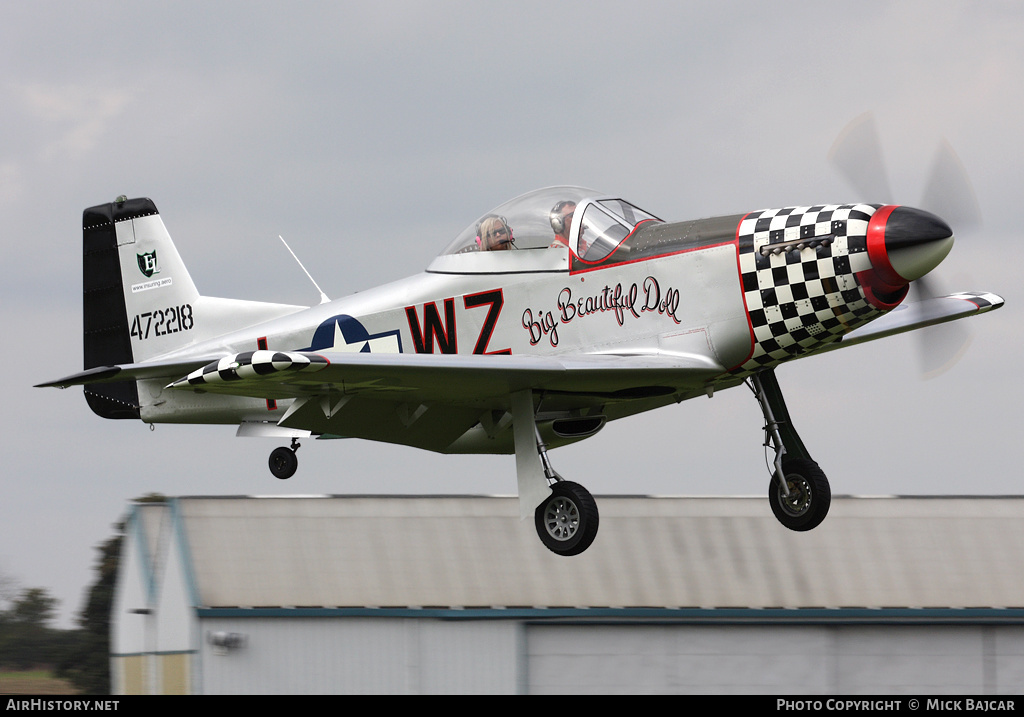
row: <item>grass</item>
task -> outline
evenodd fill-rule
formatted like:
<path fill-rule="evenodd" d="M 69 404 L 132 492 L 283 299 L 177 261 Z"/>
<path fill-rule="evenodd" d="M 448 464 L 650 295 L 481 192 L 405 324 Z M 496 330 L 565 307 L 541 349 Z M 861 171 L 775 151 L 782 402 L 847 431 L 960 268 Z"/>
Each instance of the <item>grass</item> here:
<path fill-rule="evenodd" d="M 52 673 L 47 670 L 31 670 L 27 671 L 0 671 L 0 694 L 67 695 L 77 694 L 70 682 L 53 677 Z"/>

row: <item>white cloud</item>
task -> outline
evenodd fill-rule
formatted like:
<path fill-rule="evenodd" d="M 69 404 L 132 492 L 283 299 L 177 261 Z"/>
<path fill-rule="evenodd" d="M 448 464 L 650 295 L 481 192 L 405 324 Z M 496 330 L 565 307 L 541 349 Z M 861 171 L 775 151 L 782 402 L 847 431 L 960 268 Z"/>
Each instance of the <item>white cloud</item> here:
<path fill-rule="evenodd" d="M 20 100 L 20 106 L 30 119 L 45 125 L 42 129 L 46 139 L 38 149 L 38 157 L 46 161 L 79 159 L 91 153 L 116 119 L 122 115 L 131 102 L 131 94 L 128 90 L 112 87 L 75 84 L 55 85 L 36 82 L 14 85 L 14 96 Z"/>

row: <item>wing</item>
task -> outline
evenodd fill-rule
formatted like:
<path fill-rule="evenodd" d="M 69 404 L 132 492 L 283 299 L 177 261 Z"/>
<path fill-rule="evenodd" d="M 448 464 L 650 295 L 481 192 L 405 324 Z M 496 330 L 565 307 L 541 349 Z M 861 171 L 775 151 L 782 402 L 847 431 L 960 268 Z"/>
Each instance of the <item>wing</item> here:
<path fill-rule="evenodd" d="M 527 388 L 542 396 L 544 420 L 598 414 L 609 419 L 703 393 L 705 384 L 725 369 L 708 356 L 687 353 L 575 354 L 561 356 L 278 352 L 267 350 L 96 368 L 40 385 L 60 387 L 137 379 L 169 380 L 167 389 L 275 400 L 294 399 L 287 409 L 273 419 L 280 427 L 313 432 L 327 437 L 346 436 L 410 445 L 434 451 L 508 453 L 514 451 L 509 417 L 511 394 Z M 574 440 L 563 436 L 552 441 L 551 446 Z"/>
<path fill-rule="evenodd" d="M 323 436 L 347 436 L 396 443 L 447 453 L 510 453 L 514 451 L 510 422 L 511 395 L 527 388 L 542 396 L 540 421 L 588 415 L 603 420 L 672 401 L 678 392 L 702 393 L 705 382 L 723 371 L 722 367 L 706 356 L 677 354 L 529 356 L 521 355 L 461 355 L 285 352 L 257 351 L 226 357 L 198 369 L 169 385 L 173 389 L 276 399 L 295 398 L 277 422 L 280 427 L 312 431 Z M 551 447 L 579 438 L 562 435 L 551 439 Z"/>
<path fill-rule="evenodd" d="M 934 297 L 915 302 L 906 302 L 887 314 L 843 336 L 841 340 L 827 345 L 815 353 L 821 353 L 921 328 L 980 314 L 1000 308 L 1004 302 L 1002 298 L 994 294 L 984 293 L 961 292 L 944 296 Z"/>
<path fill-rule="evenodd" d="M 605 354 L 577 354 L 561 356 L 425 354 L 327 353 L 255 351 L 220 358 L 171 383 L 168 388 L 272 399 L 318 395 L 333 391 L 348 395 L 366 394 L 406 401 L 434 401 L 472 405 L 507 406 L 507 395 L 522 389 L 610 398 L 626 398 L 652 392 L 699 387 L 708 379 L 723 372 L 723 367 L 709 357 L 692 354 L 647 353 L 623 355 Z"/>

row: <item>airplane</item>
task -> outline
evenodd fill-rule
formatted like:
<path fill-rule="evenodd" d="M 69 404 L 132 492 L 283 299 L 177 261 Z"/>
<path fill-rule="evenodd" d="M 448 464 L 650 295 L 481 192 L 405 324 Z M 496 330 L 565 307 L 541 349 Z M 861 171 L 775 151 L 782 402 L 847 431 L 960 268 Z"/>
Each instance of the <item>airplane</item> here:
<path fill-rule="evenodd" d="M 521 519 L 533 518 L 541 543 L 558 555 L 583 553 L 598 535 L 599 511 L 590 491 L 554 471 L 548 450 L 592 437 L 608 422 L 745 384 L 752 390 L 765 419 L 765 447 L 774 452 L 769 487 L 770 509 L 782 525 L 794 531 L 810 531 L 824 520 L 832 497 L 828 480 L 793 426 L 774 370 L 779 364 L 911 330 L 992 311 L 1004 303 L 995 293 L 965 292 L 906 301 L 911 283 L 921 280 L 945 258 L 955 241 L 950 225 L 932 213 L 902 205 L 864 203 L 796 206 L 687 221 L 667 222 L 620 197 L 576 186 L 555 186 L 520 195 L 474 220 L 420 274 L 347 297 L 309 307 L 209 297 L 199 294 L 152 200 L 121 198 L 83 210 L 84 371 L 38 386 L 63 388 L 81 385 L 91 410 L 105 418 L 177 423 L 238 425 L 237 434 L 291 440 L 270 454 L 270 471 L 282 480 L 296 473 L 299 439 L 353 437 L 412 446 L 442 453 L 514 454 Z"/>

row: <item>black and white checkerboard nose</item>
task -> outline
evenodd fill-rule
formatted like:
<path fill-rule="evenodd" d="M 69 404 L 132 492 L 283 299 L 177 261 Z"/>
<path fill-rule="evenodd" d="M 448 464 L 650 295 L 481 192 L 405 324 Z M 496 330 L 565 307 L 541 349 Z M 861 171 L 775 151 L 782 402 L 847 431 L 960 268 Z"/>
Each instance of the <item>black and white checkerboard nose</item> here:
<path fill-rule="evenodd" d="M 951 250 L 954 240 L 953 231 L 944 220 L 926 211 L 906 206 L 882 207 L 872 219 L 868 232 L 868 249 L 872 256 L 872 263 L 886 283 L 894 285 L 904 284 L 922 277 L 938 266 Z"/>

